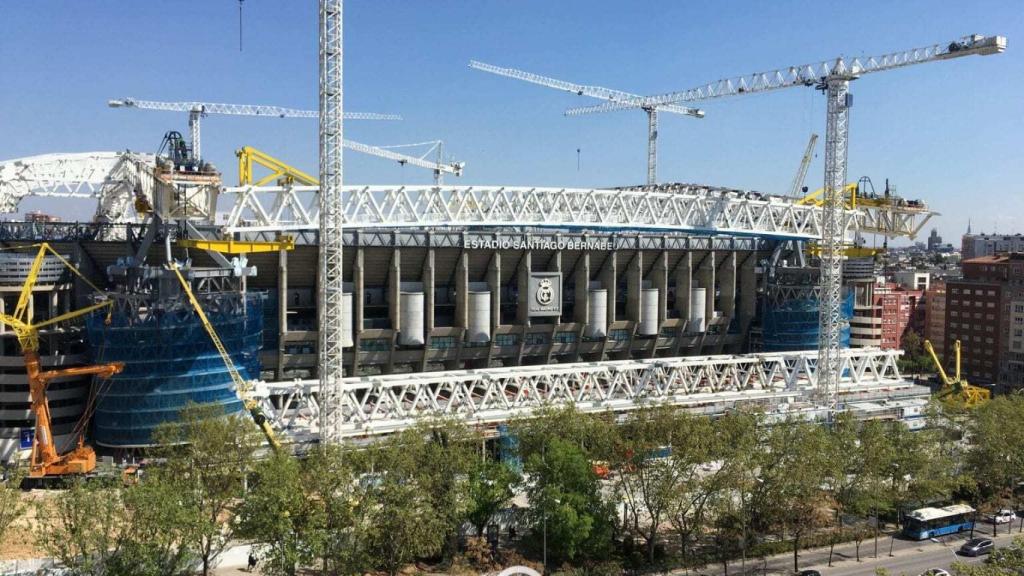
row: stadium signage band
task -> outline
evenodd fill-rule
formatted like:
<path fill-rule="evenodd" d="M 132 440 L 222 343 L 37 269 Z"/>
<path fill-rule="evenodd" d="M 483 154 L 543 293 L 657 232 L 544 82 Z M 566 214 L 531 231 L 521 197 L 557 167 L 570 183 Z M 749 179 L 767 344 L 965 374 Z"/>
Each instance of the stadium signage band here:
<path fill-rule="evenodd" d="M 474 249 L 536 250 L 614 250 L 613 240 L 606 238 L 487 238 L 476 237 L 469 239 L 467 249 Z"/>

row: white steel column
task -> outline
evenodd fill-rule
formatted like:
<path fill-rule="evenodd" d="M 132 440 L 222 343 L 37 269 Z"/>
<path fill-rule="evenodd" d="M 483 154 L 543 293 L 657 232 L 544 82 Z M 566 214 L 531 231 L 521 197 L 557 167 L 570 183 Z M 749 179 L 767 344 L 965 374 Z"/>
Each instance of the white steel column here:
<path fill-rule="evenodd" d="M 343 376 L 343 238 L 342 229 L 343 219 L 341 190 L 343 166 L 342 152 L 343 140 L 343 67 L 342 0 L 319 0 L 319 160 L 320 171 L 319 218 L 319 340 L 320 424 L 322 443 L 341 443 L 342 410 L 340 389 Z"/>
<path fill-rule="evenodd" d="M 830 417 L 834 412 L 838 398 L 838 388 L 840 377 L 840 336 L 845 320 L 841 311 L 842 269 L 842 245 L 844 238 L 844 190 L 847 172 L 849 105 L 848 99 L 849 77 L 833 77 L 826 80 L 827 110 L 827 120 L 825 146 L 825 167 L 824 200 L 822 220 L 822 244 L 820 281 L 821 293 L 819 324 L 818 377 L 819 392 L 828 400 Z"/>
<path fill-rule="evenodd" d="M 189 124 L 191 141 L 193 158 L 198 162 L 201 158 L 201 118 L 202 112 L 198 109 L 194 109 L 190 111 L 189 118 Z"/>

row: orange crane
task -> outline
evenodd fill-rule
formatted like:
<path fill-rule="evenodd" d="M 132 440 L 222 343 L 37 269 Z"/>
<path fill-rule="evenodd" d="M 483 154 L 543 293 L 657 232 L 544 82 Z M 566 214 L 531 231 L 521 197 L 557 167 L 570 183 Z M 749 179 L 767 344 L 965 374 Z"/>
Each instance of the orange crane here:
<path fill-rule="evenodd" d="M 30 461 L 29 478 L 39 478 L 91 473 L 96 467 L 96 456 L 93 448 L 84 443 L 83 431 L 79 429 L 76 447 L 63 454 L 59 453 L 52 434 L 50 411 L 46 392 L 49 382 L 60 378 L 88 375 L 108 378 L 120 372 L 124 368 L 124 363 L 112 363 L 55 370 L 42 370 L 39 353 L 39 329 L 67 322 L 111 305 L 111 301 L 104 301 L 33 324 L 30 309 L 31 294 L 46 255 L 51 254 L 94 289 L 99 290 L 67 260 L 46 243 L 41 243 L 27 278 L 23 285 L 13 314 L 0 314 L 0 321 L 11 327 L 17 336 L 24 357 L 30 392 L 31 408 L 35 418 L 35 430 Z"/>

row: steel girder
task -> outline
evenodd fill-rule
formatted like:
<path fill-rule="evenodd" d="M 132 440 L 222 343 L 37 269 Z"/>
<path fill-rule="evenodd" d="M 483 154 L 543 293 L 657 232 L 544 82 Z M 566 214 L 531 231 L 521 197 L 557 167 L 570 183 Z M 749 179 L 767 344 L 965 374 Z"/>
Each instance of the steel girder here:
<path fill-rule="evenodd" d="M 583 412 L 626 411 L 650 404 L 668 404 L 684 406 L 809 398 L 817 388 L 817 350 L 733 356 L 729 355 L 530 366 L 344 378 L 341 383 L 341 433 L 346 437 L 389 433 L 412 425 L 420 419 L 435 417 L 456 417 L 475 424 L 499 423 L 545 406 L 573 404 Z M 274 426 L 284 430 L 313 430 L 320 418 L 318 380 L 300 380 L 288 382 L 256 382 L 254 392 Z M 902 352 L 873 349 L 850 349 L 840 352 L 840 394 L 895 389 L 911 385 L 900 375 L 896 362 Z"/>
<path fill-rule="evenodd" d="M 361 186 L 342 189 L 342 211 L 345 225 L 358 227 L 521 226 L 618 230 L 659 230 L 808 239 L 821 237 L 821 208 L 798 205 L 780 197 L 755 197 L 746 193 L 701 186 L 686 186 L 671 191 L 508 187 L 396 186 Z M 226 225 L 226 232 L 245 232 L 316 229 L 319 217 L 318 188 L 309 186 L 225 187 L 223 195 L 235 198 Z M 848 230 L 858 225 L 862 217 L 859 212 L 847 211 L 843 227 Z"/>

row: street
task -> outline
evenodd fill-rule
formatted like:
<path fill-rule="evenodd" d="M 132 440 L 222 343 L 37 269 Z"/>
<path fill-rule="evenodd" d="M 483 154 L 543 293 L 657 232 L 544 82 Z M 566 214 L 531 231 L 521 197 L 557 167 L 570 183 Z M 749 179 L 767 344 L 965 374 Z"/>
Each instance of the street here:
<path fill-rule="evenodd" d="M 930 540 L 910 541 L 885 537 L 878 540 L 878 558 L 874 558 L 874 540 L 866 540 L 861 547 L 861 562 L 855 561 L 855 548 L 853 544 L 836 545 L 832 567 L 828 566 L 828 547 L 802 551 L 800 557 L 800 569 L 817 569 L 825 576 L 851 576 L 874 573 L 877 568 L 885 568 L 894 576 L 915 576 L 931 568 L 943 568 L 949 570 L 953 562 L 958 561 L 970 564 L 984 562 L 984 557 L 974 558 L 956 555 L 955 551 L 970 537 L 968 532 L 943 538 L 941 544 Z M 790 574 L 792 570 L 792 553 L 774 556 L 768 559 L 767 568 L 757 559 L 748 560 L 745 574 Z M 997 548 L 1010 545 L 1014 537 L 1020 534 L 1016 525 L 1012 534 L 1007 533 L 1007 526 L 999 526 L 999 534 L 994 538 Z M 975 530 L 975 537 L 989 537 L 993 531 L 991 525 L 982 525 Z M 710 567 L 698 573 L 725 576 L 721 566 Z M 740 561 L 729 565 L 729 575 L 744 574 Z M 888 554 L 892 543 L 892 557 Z M 685 574 L 682 570 L 671 574 Z"/>

